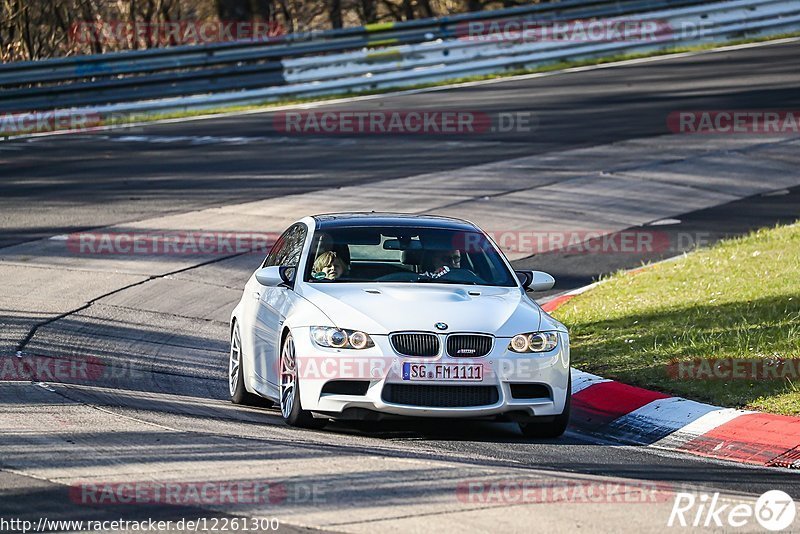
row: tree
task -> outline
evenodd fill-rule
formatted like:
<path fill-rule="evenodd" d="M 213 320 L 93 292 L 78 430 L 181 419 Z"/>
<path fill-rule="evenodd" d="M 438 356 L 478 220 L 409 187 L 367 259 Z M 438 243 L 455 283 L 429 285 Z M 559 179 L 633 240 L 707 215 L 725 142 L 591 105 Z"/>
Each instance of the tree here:
<path fill-rule="evenodd" d="M 137 39 L 135 32 L 109 35 L 109 28 L 120 22 L 159 26 L 164 23 L 243 22 L 265 21 L 290 33 L 376 23 L 434 17 L 444 14 L 525 5 L 533 0 L 36 0 L 0 0 L 0 61 L 33 60 L 58 56 L 102 53 L 133 48 L 146 48 L 184 44 L 170 31 L 168 41 L 164 32 L 146 33 Z"/>

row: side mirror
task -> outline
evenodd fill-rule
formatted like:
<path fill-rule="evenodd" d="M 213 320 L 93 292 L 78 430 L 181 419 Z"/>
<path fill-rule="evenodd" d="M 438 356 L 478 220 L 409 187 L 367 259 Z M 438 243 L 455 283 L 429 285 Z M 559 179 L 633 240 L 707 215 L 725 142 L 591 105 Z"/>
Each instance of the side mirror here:
<path fill-rule="evenodd" d="M 532 271 L 526 270 L 519 270 L 514 272 L 523 288 L 527 289 L 530 285 L 533 280 Z"/>
<path fill-rule="evenodd" d="M 289 285 L 293 284 L 296 271 L 296 267 L 278 266 L 272 266 L 259 269 L 255 274 L 256 279 L 261 285 L 269 287 L 276 287 L 285 284 Z"/>
<path fill-rule="evenodd" d="M 545 291 L 553 288 L 556 280 L 550 274 L 540 271 L 521 270 L 515 272 L 520 281 L 521 285 L 527 290 L 534 291 Z"/>

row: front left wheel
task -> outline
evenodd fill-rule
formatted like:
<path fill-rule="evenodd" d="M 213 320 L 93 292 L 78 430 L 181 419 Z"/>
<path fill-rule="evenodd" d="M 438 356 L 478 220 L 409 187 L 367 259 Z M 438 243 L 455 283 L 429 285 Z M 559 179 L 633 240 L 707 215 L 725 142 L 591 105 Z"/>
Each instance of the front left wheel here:
<path fill-rule="evenodd" d="M 564 409 L 562 413 L 558 415 L 551 421 L 546 423 L 532 422 L 520 423 L 520 428 L 524 436 L 530 438 L 536 438 L 553 439 L 562 436 L 568 427 L 571 413 L 571 399 L 572 395 L 571 378 L 571 371 L 568 377 L 567 391 Z"/>
<path fill-rule="evenodd" d="M 230 347 L 229 364 L 229 393 L 231 401 L 235 404 L 254 406 L 271 407 L 275 404 L 266 399 L 247 391 L 244 382 L 243 362 L 241 336 L 238 323 L 235 323 L 232 330 Z"/>
<path fill-rule="evenodd" d="M 288 334 L 283 342 L 280 360 L 280 404 L 282 417 L 287 424 L 291 426 L 306 428 L 322 428 L 328 422 L 324 419 L 315 419 L 311 413 L 302 409 L 300 398 L 295 348 L 291 334 Z"/>

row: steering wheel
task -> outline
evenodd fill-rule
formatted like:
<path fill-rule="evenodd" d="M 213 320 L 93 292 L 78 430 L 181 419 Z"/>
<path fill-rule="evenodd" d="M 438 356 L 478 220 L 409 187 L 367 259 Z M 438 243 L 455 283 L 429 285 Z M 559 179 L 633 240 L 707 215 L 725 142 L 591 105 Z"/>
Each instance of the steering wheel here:
<path fill-rule="evenodd" d="M 471 270 L 463 268 L 455 268 L 438 278 L 443 280 L 447 280 L 455 282 L 461 282 L 469 284 L 486 285 L 485 281 Z"/>

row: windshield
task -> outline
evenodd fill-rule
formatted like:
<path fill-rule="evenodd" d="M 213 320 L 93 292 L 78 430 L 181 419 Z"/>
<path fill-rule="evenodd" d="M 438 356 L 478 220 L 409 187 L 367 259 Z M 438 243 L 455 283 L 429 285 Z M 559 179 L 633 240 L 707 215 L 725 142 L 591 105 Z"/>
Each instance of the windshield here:
<path fill-rule="evenodd" d="M 393 227 L 341 227 L 317 231 L 314 236 L 303 280 L 314 283 L 382 282 L 460 284 L 514 287 L 516 283 L 513 273 L 507 268 L 500 255 L 482 233 L 433 228 Z"/>

